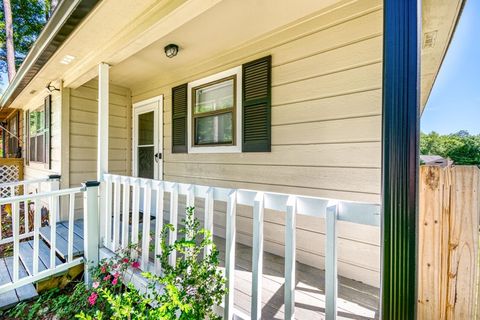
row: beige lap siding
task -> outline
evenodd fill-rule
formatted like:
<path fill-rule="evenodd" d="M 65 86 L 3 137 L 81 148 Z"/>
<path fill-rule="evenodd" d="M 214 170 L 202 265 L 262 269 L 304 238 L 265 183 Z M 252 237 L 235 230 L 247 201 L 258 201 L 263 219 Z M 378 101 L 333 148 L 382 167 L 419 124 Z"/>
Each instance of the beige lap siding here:
<path fill-rule="evenodd" d="M 170 83 L 159 82 L 132 89 L 134 102 L 164 93 L 165 100 L 164 117 L 164 179 L 168 180 L 226 187 L 243 188 L 379 203 L 380 199 L 382 40 L 382 10 L 380 1 L 361 1 L 347 5 L 268 36 L 200 65 L 178 70 Z M 272 54 L 272 153 L 210 154 L 171 154 L 171 87 L 204 77 L 268 54 Z M 339 222 L 339 274 L 377 286 L 379 285 L 380 256 L 380 233 L 379 228 Z M 297 260 L 318 267 L 324 266 L 324 220 L 298 216 L 297 231 Z M 265 250 L 283 255 L 284 233 L 284 217 L 282 213 L 265 212 Z M 237 213 L 238 242 L 251 243 L 252 218 L 250 209 L 240 208 Z M 221 232 L 225 224 L 225 204 L 216 204 L 215 223 L 217 232 Z"/>
<path fill-rule="evenodd" d="M 69 178 L 71 187 L 78 186 L 87 180 L 97 180 L 97 166 L 98 98 L 98 87 L 97 80 L 92 80 L 78 88 L 71 90 L 70 103 L 70 174 Z M 109 107 L 109 172 L 128 176 L 131 172 L 131 90 L 110 84 Z M 76 203 L 76 209 L 82 207 L 81 199 L 77 196 Z"/>

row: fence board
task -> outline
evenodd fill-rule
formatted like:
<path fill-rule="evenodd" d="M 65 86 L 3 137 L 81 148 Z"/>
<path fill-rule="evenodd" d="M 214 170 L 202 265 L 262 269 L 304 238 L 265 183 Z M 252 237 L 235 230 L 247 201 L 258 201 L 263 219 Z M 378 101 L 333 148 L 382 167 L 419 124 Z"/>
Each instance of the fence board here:
<path fill-rule="evenodd" d="M 476 306 L 478 276 L 477 271 L 478 265 L 478 225 L 480 214 L 480 201 L 479 192 L 480 170 L 474 166 L 458 166 L 452 167 L 422 166 L 420 170 L 419 242 L 418 285 L 418 319 L 473 319 Z"/>

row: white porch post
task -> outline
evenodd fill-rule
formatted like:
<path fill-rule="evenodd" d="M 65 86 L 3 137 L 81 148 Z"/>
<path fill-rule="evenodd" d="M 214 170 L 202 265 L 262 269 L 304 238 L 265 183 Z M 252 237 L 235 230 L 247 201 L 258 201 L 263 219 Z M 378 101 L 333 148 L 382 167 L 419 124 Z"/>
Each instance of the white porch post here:
<path fill-rule="evenodd" d="M 98 133 L 97 156 L 97 180 L 101 182 L 100 189 L 100 232 L 102 233 L 100 236 L 100 243 L 103 243 L 104 234 L 104 229 L 106 218 L 106 204 L 104 200 L 105 194 L 105 185 L 103 175 L 108 172 L 109 133 L 109 65 L 105 63 L 100 63 L 98 67 Z"/>

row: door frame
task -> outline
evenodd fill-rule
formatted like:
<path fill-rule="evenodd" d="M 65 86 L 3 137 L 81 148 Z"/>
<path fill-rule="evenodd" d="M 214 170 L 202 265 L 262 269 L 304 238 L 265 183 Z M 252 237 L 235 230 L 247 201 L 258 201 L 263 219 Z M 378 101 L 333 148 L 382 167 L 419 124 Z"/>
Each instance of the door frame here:
<path fill-rule="evenodd" d="M 158 153 L 162 154 L 159 160 L 159 164 L 154 167 L 154 179 L 163 180 L 163 100 L 163 94 L 155 97 L 140 101 L 132 104 L 132 168 L 131 175 L 135 177 L 138 176 L 137 163 L 137 157 L 138 135 L 137 129 L 138 125 L 138 120 L 137 115 L 140 113 L 149 112 L 149 110 L 154 111 L 154 139 L 156 139 L 156 145 L 154 142 L 154 154 Z"/>

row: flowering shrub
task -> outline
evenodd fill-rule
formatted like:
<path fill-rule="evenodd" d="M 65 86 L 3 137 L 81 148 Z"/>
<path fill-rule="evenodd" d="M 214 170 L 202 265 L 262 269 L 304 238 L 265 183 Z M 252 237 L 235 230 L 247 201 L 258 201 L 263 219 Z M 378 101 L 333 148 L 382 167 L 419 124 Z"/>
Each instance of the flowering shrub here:
<path fill-rule="evenodd" d="M 226 280 L 217 268 L 219 264 L 218 257 L 219 253 L 212 240 L 212 236 L 210 232 L 200 228 L 198 220 L 194 218 L 194 207 L 189 207 L 186 211 L 186 218 L 182 220 L 184 227 L 178 231 L 178 239 L 172 244 L 168 244 L 169 233 L 176 231 L 173 225 L 168 224 L 164 226 L 161 235 L 162 254 L 155 258 L 160 259 L 163 274 L 157 275 L 147 272 L 141 273 L 149 282 L 146 292 L 141 293 L 129 282 L 127 270 L 140 267 L 140 262 L 131 259 L 131 252 L 138 249 L 132 246 L 119 252 L 111 259 L 102 261 L 93 272 L 94 281 L 88 299 L 89 309 L 81 311 L 76 317 L 83 320 L 102 319 L 147 319 L 222 319 L 213 312 L 213 306 L 220 304 L 226 292 L 225 284 Z M 169 265 L 169 258 L 174 250 L 178 257 L 174 265 Z M 203 256 L 207 246 L 212 248 L 204 258 Z"/>

